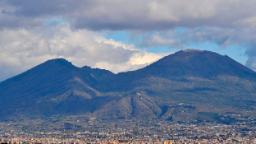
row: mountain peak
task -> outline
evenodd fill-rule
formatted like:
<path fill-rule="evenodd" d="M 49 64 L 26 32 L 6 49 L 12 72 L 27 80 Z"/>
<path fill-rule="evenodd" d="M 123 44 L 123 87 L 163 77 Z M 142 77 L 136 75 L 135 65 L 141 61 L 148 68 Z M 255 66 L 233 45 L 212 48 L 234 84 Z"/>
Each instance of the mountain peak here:
<path fill-rule="evenodd" d="M 42 64 L 53 64 L 66 65 L 72 65 L 72 63 L 67 60 L 63 58 L 56 58 L 48 60 Z"/>
<path fill-rule="evenodd" d="M 177 56 L 182 55 L 202 55 L 200 56 L 205 55 L 206 55 L 206 54 L 210 56 L 215 56 L 213 55 L 218 56 L 216 55 L 221 56 L 223 55 L 221 55 L 211 51 L 204 50 L 190 49 L 183 49 L 185 50 L 181 50 L 173 54 L 174 55 L 179 55 Z M 171 56 L 170 54 L 169 56 Z"/>
<path fill-rule="evenodd" d="M 183 49 L 185 50 L 181 50 L 177 52 L 190 53 L 196 53 L 205 52 L 205 50 L 191 49 Z"/>
<path fill-rule="evenodd" d="M 48 60 L 41 64 L 33 68 L 33 69 L 37 69 L 41 70 L 39 69 L 48 70 L 46 71 L 51 70 L 49 71 L 59 69 L 66 70 L 70 70 L 76 68 L 76 66 L 75 66 L 70 62 L 67 60 L 63 58 L 54 58 L 56 59 L 52 59 Z"/>

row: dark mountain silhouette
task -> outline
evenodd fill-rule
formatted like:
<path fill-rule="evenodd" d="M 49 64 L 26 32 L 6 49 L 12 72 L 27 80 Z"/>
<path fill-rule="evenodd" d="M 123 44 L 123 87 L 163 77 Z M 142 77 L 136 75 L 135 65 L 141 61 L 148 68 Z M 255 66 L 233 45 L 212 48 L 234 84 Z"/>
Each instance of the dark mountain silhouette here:
<path fill-rule="evenodd" d="M 216 53 L 207 51 L 191 50 L 186 50 L 184 51 L 180 51 L 172 55 L 167 56 L 155 63 L 139 71 L 140 72 L 157 76 L 170 78 L 175 77 L 179 77 L 190 76 L 199 77 L 212 78 L 221 75 L 227 75 L 240 77 L 251 78 L 251 76 L 255 76 L 255 72 L 236 62 L 227 56 L 222 56 Z M 161 69 L 161 71 L 158 70 Z"/>
<path fill-rule="evenodd" d="M 0 83 L 0 114 L 2 119 L 17 117 L 49 117 L 57 115 L 64 115 L 66 116 L 79 114 L 92 115 L 100 119 L 128 119 L 132 118 L 143 119 L 162 119 L 170 121 L 201 121 L 205 120 L 223 122 L 223 118 L 228 114 L 255 114 L 256 104 L 256 73 L 248 68 L 238 63 L 227 56 L 223 56 L 213 52 L 192 50 L 184 50 L 165 57 L 154 63 L 144 68 L 134 71 L 115 74 L 109 71 L 101 69 L 94 69 L 86 66 L 81 68 L 75 66 L 64 59 L 56 59 L 47 61 L 21 74 Z"/>

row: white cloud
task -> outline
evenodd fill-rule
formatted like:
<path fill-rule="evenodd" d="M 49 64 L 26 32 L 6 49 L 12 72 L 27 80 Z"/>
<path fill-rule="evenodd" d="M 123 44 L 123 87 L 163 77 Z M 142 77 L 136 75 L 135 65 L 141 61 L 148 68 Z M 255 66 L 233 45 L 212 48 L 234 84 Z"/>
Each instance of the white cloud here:
<path fill-rule="evenodd" d="M 0 51 L 1 49 L 0 58 L 0 79 L 6 78 L 6 77 L 23 71 L 51 58 L 62 57 L 66 58 L 76 65 L 81 66 L 88 65 L 94 67 L 101 67 L 116 72 L 124 71 L 139 68 L 156 60 L 160 57 L 160 55 L 144 52 L 131 45 L 124 44 L 120 42 L 105 38 L 98 33 L 88 30 L 73 30 L 66 26 L 59 26 L 61 27 L 56 27 L 40 29 L 34 29 L 30 30 L 26 29 L 18 29 L 12 30 L 10 29 L 0 30 Z"/>
<path fill-rule="evenodd" d="M 164 54 L 157 54 L 142 52 L 139 52 L 132 54 L 128 61 L 123 64 L 113 64 L 106 62 L 99 62 L 94 66 L 106 69 L 112 69 L 116 71 L 122 72 L 123 71 L 130 71 L 138 69 L 146 66 L 158 60 L 164 56 L 166 55 Z"/>
<path fill-rule="evenodd" d="M 142 65 L 147 65 L 152 63 L 152 61 L 155 61 L 159 59 L 164 56 L 164 54 L 160 54 L 159 56 L 159 54 L 141 53 L 137 53 L 133 55 L 128 62 L 131 65 L 139 66 Z"/>

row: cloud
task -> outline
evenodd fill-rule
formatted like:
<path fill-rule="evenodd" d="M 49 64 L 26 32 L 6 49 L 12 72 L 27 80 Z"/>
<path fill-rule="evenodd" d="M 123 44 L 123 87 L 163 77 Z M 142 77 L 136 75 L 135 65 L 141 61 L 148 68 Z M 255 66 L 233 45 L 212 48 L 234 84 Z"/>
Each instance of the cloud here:
<path fill-rule="evenodd" d="M 138 53 L 136 53 L 130 57 L 130 59 L 128 61 L 121 65 L 111 63 L 107 62 L 99 62 L 94 66 L 106 69 L 113 69 L 120 72 L 123 72 L 124 70 L 129 71 L 135 70 L 146 66 L 158 60 L 167 54 L 157 54 L 142 52 Z"/>
<path fill-rule="evenodd" d="M 240 26 L 241 23 L 246 24 L 248 20 L 250 25 L 255 15 L 254 11 L 256 8 L 256 0 L 247 0 L 246 2 L 243 0 L 190 0 L 189 2 L 186 0 L 142 0 L 138 1 L 128 0 L 66 0 L 26 0 L 22 1 L 18 0 L 2 0 L 8 8 L 12 6 L 11 15 L 25 18 L 38 19 L 43 19 L 51 17 L 62 17 L 74 26 L 79 28 L 102 29 L 147 29 L 167 29 L 179 26 L 191 27 L 206 26 L 224 26 L 228 27 L 232 26 Z"/>
<path fill-rule="evenodd" d="M 29 59 L 35 63 L 39 63 L 44 59 L 61 56 L 66 57 L 78 64 L 87 64 L 93 66 L 98 66 L 108 68 L 115 71 L 120 71 L 140 67 L 129 61 L 133 58 L 137 58 L 144 59 L 149 56 L 143 56 L 143 52 L 134 46 L 104 38 L 100 33 L 105 30 L 114 32 L 118 30 L 136 32 L 144 39 L 138 44 L 136 40 L 134 43 L 137 47 L 154 47 L 183 48 L 192 43 L 197 43 L 212 42 L 224 49 L 234 45 L 238 45 L 245 50 L 248 57 L 247 66 L 255 69 L 256 61 L 255 41 L 256 37 L 256 0 L 250 0 L 165 0 L 141 0 L 139 1 L 129 0 L 37 0 L 0 0 L 0 14 L 1 48 L 6 47 L 1 57 L 8 57 L 11 49 L 13 49 L 14 55 L 20 59 L 12 59 L 9 65 L 13 65 L 22 62 L 31 67 L 34 64 L 23 59 L 24 55 Z M 177 27 L 186 28 L 181 32 L 177 31 Z M 155 54 L 151 59 L 156 59 L 159 55 Z M 67 26 L 68 24 L 70 28 L 58 28 Z M 5 67 L 8 66 L 5 61 Z M 53 29 L 51 27 L 58 27 Z"/>
<path fill-rule="evenodd" d="M 58 27 L 53 27 L 45 29 L 14 29 L 16 30 L 6 29 L 0 31 L 0 65 L 1 69 L 0 74 L 0 79 L 3 79 L 7 77 L 18 73 L 41 63 L 46 60 L 59 57 L 63 57 L 71 61 L 76 65 L 81 66 L 88 65 L 94 67 L 99 67 L 108 69 L 117 72 L 139 68 L 160 58 L 162 56 L 142 51 L 132 45 L 123 44 L 123 43 L 102 37 L 100 34 L 89 30 L 74 30 L 67 26 L 60 26 Z"/>
<path fill-rule="evenodd" d="M 152 34 L 148 34 L 144 36 L 146 37 L 143 37 L 143 39 L 139 45 L 141 45 L 143 47 L 148 47 L 146 48 L 153 47 L 168 47 L 176 45 L 176 47 L 178 43 L 178 39 L 176 39 L 170 36 L 162 35 L 159 33 L 154 33 Z"/>

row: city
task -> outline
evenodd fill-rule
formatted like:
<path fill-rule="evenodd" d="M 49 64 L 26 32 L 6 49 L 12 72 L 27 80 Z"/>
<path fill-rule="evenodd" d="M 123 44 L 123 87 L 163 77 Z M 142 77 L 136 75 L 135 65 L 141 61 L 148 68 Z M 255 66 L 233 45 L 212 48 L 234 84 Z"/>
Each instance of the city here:
<path fill-rule="evenodd" d="M 66 119 L 66 122 L 59 122 L 51 123 L 42 121 L 33 123 L 31 120 L 29 124 L 21 123 L 17 124 L 17 122 L 13 123 L 0 123 L 0 130 L 1 143 L 75 143 L 116 143 L 180 143 L 224 143 L 228 144 L 239 143 L 251 144 L 256 143 L 256 127 L 254 127 L 256 119 L 251 123 L 239 123 L 234 125 L 216 124 L 212 123 L 194 124 L 180 124 L 168 123 L 165 121 L 158 121 L 154 120 L 146 122 L 144 121 L 122 120 L 113 122 L 99 121 L 81 116 L 74 119 Z"/>

